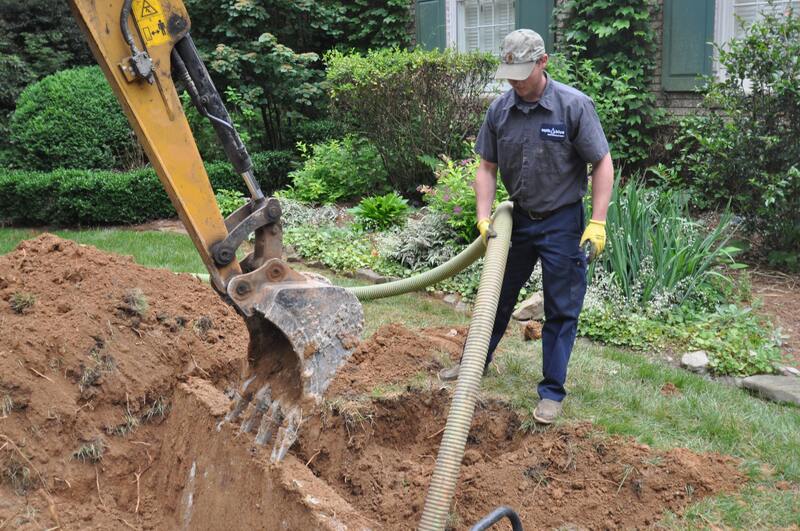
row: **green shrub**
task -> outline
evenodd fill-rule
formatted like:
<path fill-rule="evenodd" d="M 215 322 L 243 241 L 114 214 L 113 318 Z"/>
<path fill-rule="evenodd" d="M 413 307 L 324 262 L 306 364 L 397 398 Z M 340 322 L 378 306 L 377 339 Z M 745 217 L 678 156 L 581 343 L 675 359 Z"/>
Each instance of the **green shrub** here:
<path fill-rule="evenodd" d="M 455 235 L 452 229 L 447 223 L 447 217 L 442 213 L 433 211 L 426 207 L 420 211 L 421 216 L 408 219 L 402 229 L 396 229 L 382 234 L 378 241 L 378 250 L 380 255 L 385 258 L 413 271 L 430 269 L 440 265 L 456 255 L 458 251 L 453 242 Z"/>
<path fill-rule="evenodd" d="M 296 143 L 301 143 L 306 145 L 310 145 L 323 143 L 333 139 L 339 139 L 343 137 L 344 133 L 340 124 L 331 119 L 325 118 L 326 119 L 302 120 L 294 125 L 291 131 Z"/>
<path fill-rule="evenodd" d="M 290 151 L 264 151 L 251 154 L 254 174 L 264 193 L 269 195 L 287 185 L 289 181 L 289 173 L 294 165 L 294 154 Z M 217 161 L 204 164 L 213 188 L 217 190 L 222 189 L 235 190 L 247 194 L 248 190 L 241 176 L 235 173 L 230 163 L 226 161 Z"/>
<path fill-rule="evenodd" d="M 336 271 L 350 272 L 362 268 L 372 267 L 376 259 L 373 250 L 371 242 L 358 233 L 346 228 L 331 226 L 302 226 L 288 229 L 284 232 L 284 242 L 293 246 L 300 256 L 310 259 L 319 261 L 324 265 Z"/>
<path fill-rule="evenodd" d="M 361 200 L 359 204 L 350 210 L 359 225 L 366 230 L 385 230 L 393 226 L 401 224 L 405 219 L 408 213 L 409 209 L 408 201 L 395 192 L 379 196 L 367 197 Z"/>
<path fill-rule="evenodd" d="M 218 207 L 223 217 L 227 217 L 247 202 L 247 198 L 239 191 L 226 189 L 218 189 L 215 195 Z"/>
<path fill-rule="evenodd" d="M 145 168 L 128 172 L 120 172 L 65 169 L 43 172 L 0 169 L 0 221 L 29 225 L 93 225 L 141 223 L 148 220 L 175 217 L 175 211 L 164 189 L 152 168 Z M 236 175 L 228 163 L 219 162 L 205 165 L 214 190 L 232 190 L 239 193 L 246 193 L 246 188 L 240 176 Z M 292 154 L 288 152 L 267 152 L 253 156 L 255 169 L 263 188 L 268 193 L 277 172 L 259 171 L 269 165 L 277 166 L 279 162 L 288 160 Z M 279 166 L 279 170 L 283 172 L 284 166 Z"/>
<path fill-rule="evenodd" d="M 326 56 L 327 80 L 330 85 L 331 104 L 333 117 L 353 132 L 363 135 L 375 145 L 385 164 L 393 188 L 403 193 L 411 192 L 420 184 L 433 184 L 432 170 L 421 158 L 443 154 L 459 159 L 465 150 L 465 140 L 478 132 L 487 104 L 483 91 L 497 66 L 496 58 L 488 54 L 461 54 L 449 50 L 444 52 L 416 50 L 410 51 L 384 49 L 362 54 L 344 54 L 335 50 Z"/>
<path fill-rule="evenodd" d="M 20 95 L 9 125 L 13 162 L 18 168 L 48 170 L 59 168 L 102 169 L 127 169 L 141 165 L 145 161 L 132 130 L 105 78 L 98 67 L 83 67 L 64 71 L 48 76 L 26 88 Z"/>
<path fill-rule="evenodd" d="M 361 197 L 369 193 L 379 193 L 387 189 L 387 175 L 378 153 L 372 144 L 360 138 L 349 135 L 341 140 L 334 139 L 322 144 L 316 144 L 310 148 L 303 143 L 298 146 L 305 160 L 303 167 L 290 173 L 292 181 L 291 190 L 285 195 L 298 200 L 315 203 L 329 203 Z"/>
<path fill-rule="evenodd" d="M 678 124 L 678 136 L 671 150 L 676 156 L 676 173 L 664 175 L 669 185 L 691 190 L 694 201 L 701 207 L 721 205 L 730 202 L 732 209 L 747 218 L 753 228 L 763 231 L 767 248 L 774 250 L 773 261 L 796 262 L 800 243 L 800 142 L 800 90 L 798 84 L 800 73 L 800 14 L 790 11 L 785 16 L 765 13 L 763 19 L 746 28 L 742 38 L 731 41 L 726 48 L 719 48 L 720 63 L 727 75 L 724 80 L 709 80 L 703 106 L 706 112 L 685 119 Z"/>
<path fill-rule="evenodd" d="M 447 223 L 455 233 L 459 242 L 470 242 L 479 235 L 476 226 L 476 199 L 474 187 L 474 182 L 477 169 L 479 165 L 479 159 L 475 157 L 457 161 L 444 156 L 435 171 L 437 184 L 433 187 L 422 185 L 418 189 L 423 195 L 423 199 L 432 211 L 441 213 L 446 217 Z M 501 181 L 498 176 L 496 198 L 495 205 L 507 199 L 508 195 Z"/>

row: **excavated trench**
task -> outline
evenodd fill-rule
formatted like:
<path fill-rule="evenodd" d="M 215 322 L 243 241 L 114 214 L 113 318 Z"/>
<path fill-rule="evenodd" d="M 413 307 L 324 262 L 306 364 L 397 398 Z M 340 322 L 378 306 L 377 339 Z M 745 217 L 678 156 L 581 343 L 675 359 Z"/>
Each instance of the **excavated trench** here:
<path fill-rule="evenodd" d="M 464 342 L 464 329 L 411 330 L 398 324 L 386 326 L 362 343 L 332 384 L 325 402 L 302 425 L 300 439 L 281 466 L 270 466 L 268 452 L 221 420 L 229 406 L 247 340 L 244 324 L 207 286 L 190 277 L 136 266 L 132 261 L 47 235 L 27 242 L 0 259 L 0 477 L 0 529 L 78 529 L 410 529 L 418 522 L 449 406 L 449 392 L 429 378 L 441 364 L 441 355 L 457 356 Z M 517 508 L 527 529 L 644 527 L 655 524 L 666 509 L 677 513 L 703 496 L 735 490 L 743 479 L 733 458 L 678 449 L 660 452 L 627 439 L 611 437 L 587 423 L 527 432 L 520 431 L 520 419 L 501 402 L 483 401 L 476 412 L 449 525 L 464 530 L 501 503 Z"/>

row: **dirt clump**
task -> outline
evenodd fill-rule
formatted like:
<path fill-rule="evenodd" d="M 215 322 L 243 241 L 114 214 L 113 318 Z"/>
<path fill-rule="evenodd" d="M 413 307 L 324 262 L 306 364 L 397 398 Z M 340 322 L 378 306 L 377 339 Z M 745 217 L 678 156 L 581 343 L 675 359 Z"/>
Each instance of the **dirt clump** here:
<path fill-rule="evenodd" d="M 353 395 L 368 392 L 381 384 L 405 381 L 419 373 L 431 372 L 460 359 L 468 331 L 467 327 L 443 327 L 412 330 L 398 323 L 392 323 L 381 327 L 369 338 L 365 340 L 358 346 L 348 362 L 339 370 L 327 393 L 330 396 Z"/>

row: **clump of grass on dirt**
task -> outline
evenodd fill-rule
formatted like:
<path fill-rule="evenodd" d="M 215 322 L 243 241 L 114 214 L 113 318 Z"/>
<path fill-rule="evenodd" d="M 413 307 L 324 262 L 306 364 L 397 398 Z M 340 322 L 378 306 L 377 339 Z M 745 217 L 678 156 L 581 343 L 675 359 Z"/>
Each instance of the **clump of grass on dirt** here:
<path fill-rule="evenodd" d="M 151 422 L 165 417 L 170 409 L 170 405 L 167 399 L 160 395 L 152 404 L 145 409 L 141 416 L 141 421 L 144 423 Z"/>
<path fill-rule="evenodd" d="M 326 423 L 328 417 L 341 415 L 349 434 L 351 429 L 359 429 L 366 432 L 366 425 L 372 424 L 374 417 L 369 400 L 350 399 L 338 397 L 331 400 L 325 400 L 323 407 L 323 423 Z"/>
<path fill-rule="evenodd" d="M 13 311 L 18 314 L 24 314 L 35 305 L 36 299 L 35 295 L 25 292 L 15 292 L 10 299 L 10 305 Z"/>
<path fill-rule="evenodd" d="M 149 304 L 145 295 L 140 288 L 133 288 L 125 292 L 122 298 L 122 304 L 117 307 L 130 316 L 141 318 L 144 318 L 149 308 Z"/>
<path fill-rule="evenodd" d="M 195 320 L 192 327 L 195 334 L 202 338 L 204 338 L 210 329 L 213 328 L 213 322 L 211 318 L 207 316 L 202 316 Z"/>
<path fill-rule="evenodd" d="M 8 417 L 11 412 L 15 409 L 15 404 L 12 397 L 9 393 L 3 393 L 0 397 L 0 419 Z"/>
<path fill-rule="evenodd" d="M 136 430 L 140 424 L 140 420 L 129 411 L 126 411 L 123 422 L 115 426 L 106 426 L 106 433 L 109 435 L 114 435 L 123 437 Z"/>
<path fill-rule="evenodd" d="M 81 393 L 83 394 L 97 383 L 103 373 L 112 372 L 115 368 L 116 364 L 114 359 L 111 355 L 102 353 L 105 347 L 105 342 L 102 338 L 94 337 L 95 343 L 90 350 L 88 354 L 89 360 L 88 364 L 81 363 L 81 370 L 78 383 Z"/>
<path fill-rule="evenodd" d="M 0 480 L 10 486 L 18 496 L 24 496 L 33 486 L 33 482 L 30 467 L 16 456 L 10 448 L 8 453 L 0 458 Z"/>
<path fill-rule="evenodd" d="M 73 458 L 85 463 L 87 462 L 96 463 L 102 460 L 106 447 L 105 441 L 99 437 L 91 441 L 87 442 L 78 448 L 72 455 Z"/>

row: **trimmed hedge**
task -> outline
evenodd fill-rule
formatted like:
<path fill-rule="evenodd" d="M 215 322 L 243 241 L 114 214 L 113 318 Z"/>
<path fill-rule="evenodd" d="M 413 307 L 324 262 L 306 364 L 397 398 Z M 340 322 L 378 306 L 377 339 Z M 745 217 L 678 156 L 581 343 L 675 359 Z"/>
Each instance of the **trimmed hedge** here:
<path fill-rule="evenodd" d="M 18 97 L 9 125 L 9 137 L 12 160 L 17 167 L 48 171 L 58 168 L 88 168 L 106 170 L 127 169 L 142 158 L 133 132 L 118 102 L 99 67 L 93 66 L 60 71 L 30 85 Z"/>
<path fill-rule="evenodd" d="M 147 168 L 126 172 L 61 169 L 50 172 L 12 171 L 0 169 L 0 220 L 21 225 L 86 225 L 129 224 L 176 216 L 175 211 L 153 169 Z M 268 194 L 286 184 L 292 157 L 292 152 L 277 151 L 258 153 L 253 156 L 254 169 L 264 191 Z M 234 189 L 247 193 L 242 178 L 235 174 L 228 163 L 218 162 L 205 165 L 214 190 Z"/>

